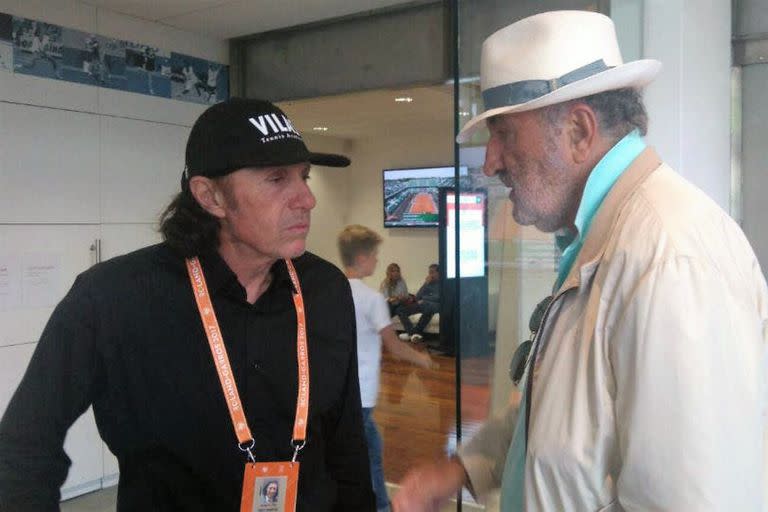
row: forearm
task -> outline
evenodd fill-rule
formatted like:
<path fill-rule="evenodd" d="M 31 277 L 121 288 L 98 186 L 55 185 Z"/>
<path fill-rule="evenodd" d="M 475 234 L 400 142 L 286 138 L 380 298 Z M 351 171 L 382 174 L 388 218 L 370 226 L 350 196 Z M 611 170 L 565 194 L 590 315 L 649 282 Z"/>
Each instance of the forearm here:
<path fill-rule="evenodd" d="M 467 486 L 475 497 L 481 501 L 488 492 L 500 486 L 507 455 L 510 446 L 519 409 L 519 401 L 514 400 L 503 414 L 488 421 L 478 433 L 467 443 L 459 448 L 458 454 L 467 476 Z"/>
<path fill-rule="evenodd" d="M 431 360 L 427 354 L 420 352 L 398 339 L 391 324 L 380 331 L 384 348 L 395 357 L 409 362 L 416 365 L 424 367 L 428 367 Z"/>
<path fill-rule="evenodd" d="M 417 512 L 442 510 L 450 498 L 457 495 L 461 488 L 468 483 L 467 475 L 460 459 L 456 457 L 443 458 L 436 462 L 415 468 L 408 473 L 401 483 L 400 491 L 392 499 L 393 511 L 398 512 Z"/>
<path fill-rule="evenodd" d="M 69 464 L 69 460 L 63 450 L 57 449 L 54 454 L 49 450 L 43 451 L 42 444 L 32 449 L 27 436 L 3 432 L 0 436 L 0 511 L 58 511 L 60 498 L 59 489 L 66 477 Z"/>

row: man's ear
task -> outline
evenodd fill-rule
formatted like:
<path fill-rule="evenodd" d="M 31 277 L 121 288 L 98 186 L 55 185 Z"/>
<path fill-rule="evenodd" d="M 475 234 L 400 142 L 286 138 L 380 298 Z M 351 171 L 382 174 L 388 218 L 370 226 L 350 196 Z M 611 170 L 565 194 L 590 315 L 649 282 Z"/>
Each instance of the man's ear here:
<path fill-rule="evenodd" d="M 590 159 L 594 150 L 594 146 L 598 141 L 599 136 L 598 119 L 593 109 L 584 103 L 576 103 L 571 109 L 568 116 L 568 128 L 569 140 L 573 161 L 578 164 L 582 164 Z"/>
<path fill-rule="evenodd" d="M 190 190 L 193 196 L 200 206 L 207 212 L 217 218 L 224 218 L 225 214 L 223 195 L 218 186 L 212 179 L 202 176 L 192 176 L 189 181 Z"/>

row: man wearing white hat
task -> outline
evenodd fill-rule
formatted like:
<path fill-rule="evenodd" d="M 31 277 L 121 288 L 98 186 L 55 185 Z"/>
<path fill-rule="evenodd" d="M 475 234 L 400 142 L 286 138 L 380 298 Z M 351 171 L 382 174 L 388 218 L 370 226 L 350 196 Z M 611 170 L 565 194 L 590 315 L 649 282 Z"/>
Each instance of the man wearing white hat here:
<path fill-rule="evenodd" d="M 521 381 L 522 400 L 503 415 L 490 421 L 455 457 L 411 471 L 392 503 L 396 512 L 433 511 L 465 484 L 481 502 L 489 489 L 500 488 L 503 511 L 766 510 L 766 343 L 768 339 L 768 289 L 755 255 L 739 227 L 714 202 L 668 167 L 643 139 L 648 121 L 639 91 L 654 78 L 662 65 L 650 59 L 623 64 L 610 18 L 582 10 L 539 13 L 498 31 L 487 39 L 482 48 L 481 81 L 486 111 L 466 124 L 457 139 L 463 143 L 485 122 L 490 132 L 483 172 L 509 186 L 515 221 L 558 234 L 564 250 L 552 296 L 538 325 Z"/>

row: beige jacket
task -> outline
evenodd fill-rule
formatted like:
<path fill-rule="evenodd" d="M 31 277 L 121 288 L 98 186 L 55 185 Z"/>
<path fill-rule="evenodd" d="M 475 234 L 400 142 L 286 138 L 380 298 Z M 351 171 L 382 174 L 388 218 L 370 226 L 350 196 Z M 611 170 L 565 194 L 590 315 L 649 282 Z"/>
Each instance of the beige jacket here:
<path fill-rule="evenodd" d="M 538 355 L 535 362 L 525 474 L 526 511 L 766 511 L 766 405 L 768 321 L 768 290 L 758 262 L 742 231 L 715 203 L 664 164 L 652 149 L 646 149 L 617 181 L 595 217 L 580 254 L 550 308 L 540 334 Z M 505 415 L 488 423 L 459 453 L 478 497 L 499 485 L 518 410 L 511 408 Z"/>

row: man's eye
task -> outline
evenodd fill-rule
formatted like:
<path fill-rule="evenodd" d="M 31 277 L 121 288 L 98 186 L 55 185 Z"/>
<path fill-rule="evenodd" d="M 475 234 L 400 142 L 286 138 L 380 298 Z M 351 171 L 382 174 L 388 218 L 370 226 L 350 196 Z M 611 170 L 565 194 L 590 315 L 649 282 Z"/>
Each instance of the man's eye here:
<path fill-rule="evenodd" d="M 510 131 L 501 131 L 503 132 L 499 132 L 498 137 L 500 141 L 505 144 L 513 143 L 515 139 L 514 133 Z"/>

